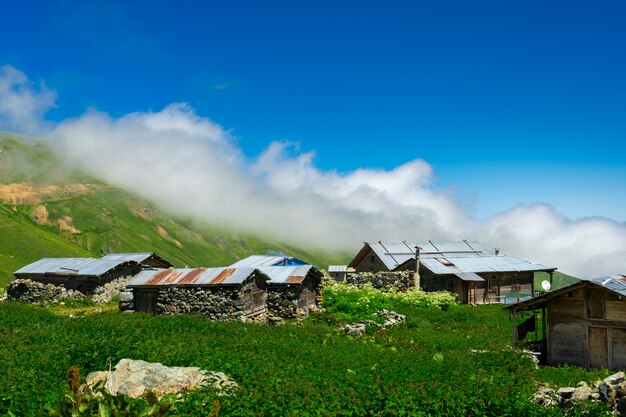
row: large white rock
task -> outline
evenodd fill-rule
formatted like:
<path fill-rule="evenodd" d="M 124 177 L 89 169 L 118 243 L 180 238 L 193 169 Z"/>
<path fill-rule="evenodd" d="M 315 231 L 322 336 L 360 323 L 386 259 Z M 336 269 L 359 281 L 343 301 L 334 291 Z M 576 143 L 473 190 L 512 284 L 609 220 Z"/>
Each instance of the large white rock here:
<path fill-rule="evenodd" d="M 121 359 L 111 372 L 101 371 L 90 373 L 86 378 L 86 384 L 91 390 L 99 381 L 104 381 L 105 386 L 111 394 L 115 395 L 119 393 L 134 398 L 140 397 L 147 391 L 153 391 L 159 398 L 167 394 L 196 389 L 205 386 L 211 385 L 223 395 L 228 395 L 237 387 L 236 383 L 223 373 L 206 371 L 196 367 L 168 367 L 158 363 L 151 363 L 141 360 Z"/>

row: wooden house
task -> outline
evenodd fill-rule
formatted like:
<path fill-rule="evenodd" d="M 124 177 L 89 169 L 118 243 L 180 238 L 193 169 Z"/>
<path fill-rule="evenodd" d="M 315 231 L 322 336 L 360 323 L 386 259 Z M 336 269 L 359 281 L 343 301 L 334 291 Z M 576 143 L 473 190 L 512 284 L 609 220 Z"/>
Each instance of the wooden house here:
<path fill-rule="evenodd" d="M 547 272 L 551 275 L 556 268 L 530 262 L 509 256 L 489 252 L 479 242 L 463 240 L 458 242 L 412 242 L 408 241 L 394 242 L 365 242 L 363 247 L 348 266 L 358 272 L 384 272 L 410 270 L 419 272 L 415 276 L 415 285 L 426 291 L 448 291 L 458 294 L 458 302 L 475 304 L 492 303 L 508 303 L 531 297 L 534 293 L 534 273 L 539 272 Z"/>
<path fill-rule="evenodd" d="M 142 268 L 139 263 L 129 260 L 119 260 L 87 258 L 43 258 L 14 272 L 14 276 L 19 279 L 27 279 L 45 284 L 61 285 L 68 289 L 77 290 L 85 294 L 92 294 L 96 288 L 123 276 L 132 276 L 138 273 Z"/>
<path fill-rule="evenodd" d="M 519 315 L 526 311 L 541 311 L 542 323 L 542 338 L 540 342 L 541 352 L 547 363 L 551 365 L 570 364 L 588 368 L 606 368 L 614 370 L 626 370 L 626 276 L 620 275 L 581 281 L 530 300 L 507 306 L 513 317 L 513 343 L 517 346 L 519 329 L 524 323 L 518 324 Z"/>

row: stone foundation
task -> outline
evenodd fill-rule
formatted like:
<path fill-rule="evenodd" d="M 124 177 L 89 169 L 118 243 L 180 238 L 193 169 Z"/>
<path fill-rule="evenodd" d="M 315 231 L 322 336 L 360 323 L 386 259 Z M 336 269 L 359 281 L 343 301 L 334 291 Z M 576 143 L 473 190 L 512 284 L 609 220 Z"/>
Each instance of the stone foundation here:
<path fill-rule="evenodd" d="M 57 286 L 50 284 L 45 284 L 25 279 L 16 279 L 9 284 L 6 289 L 8 300 L 16 300 L 33 303 L 40 302 L 52 302 L 63 299 L 78 299 L 84 296 L 81 292 L 74 290 L 68 290 L 61 286 Z"/>
<path fill-rule="evenodd" d="M 302 291 L 298 291 L 294 287 L 288 288 L 273 289 L 268 291 L 267 302 L 268 313 L 269 317 L 274 316 L 286 319 L 298 317 L 299 312 L 298 307 L 299 293 Z"/>
<path fill-rule="evenodd" d="M 395 272 L 376 272 L 378 273 L 364 272 L 348 273 L 345 282 L 356 285 L 371 284 L 374 288 L 379 289 L 388 290 L 393 288 L 400 291 L 404 291 L 414 287 L 414 271 L 399 271 Z"/>
<path fill-rule="evenodd" d="M 238 289 L 212 288 L 205 288 L 199 289 L 171 287 L 159 291 L 157 306 L 157 314 L 193 314 L 204 315 L 213 320 L 243 319 L 245 316 L 243 295 Z"/>

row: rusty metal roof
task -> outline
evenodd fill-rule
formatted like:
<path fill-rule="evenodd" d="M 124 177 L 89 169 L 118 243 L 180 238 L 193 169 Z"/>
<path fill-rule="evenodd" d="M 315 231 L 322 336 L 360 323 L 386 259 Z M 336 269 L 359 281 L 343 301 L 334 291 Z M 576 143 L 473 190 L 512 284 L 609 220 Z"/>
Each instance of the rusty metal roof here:
<path fill-rule="evenodd" d="M 252 255 L 248 257 L 238 261 L 229 266 L 234 267 L 250 267 L 254 268 L 268 266 L 283 266 L 306 265 L 307 263 L 299 259 L 287 256 L 280 256 Z"/>
<path fill-rule="evenodd" d="M 44 258 L 40 260 L 25 266 L 14 273 L 16 275 L 24 274 L 47 275 L 90 276 L 100 276 L 125 263 L 129 262 L 138 266 L 134 261 L 87 258 Z"/>
<path fill-rule="evenodd" d="M 261 277 L 267 280 L 268 284 L 299 284 L 303 282 L 309 272 L 316 269 L 310 265 L 300 266 L 275 266 L 255 268 L 234 268 L 230 267 L 216 268 L 191 268 L 169 269 L 146 269 L 135 276 L 126 286 L 130 287 L 157 286 L 186 285 L 200 286 L 213 285 L 237 285 L 241 284 L 258 271 Z"/>
<path fill-rule="evenodd" d="M 148 269 L 144 270 L 135 276 L 127 286 L 130 287 L 153 286 L 188 285 L 200 286 L 213 285 L 240 285 L 255 273 L 255 268 L 184 268 L 172 269 Z"/>

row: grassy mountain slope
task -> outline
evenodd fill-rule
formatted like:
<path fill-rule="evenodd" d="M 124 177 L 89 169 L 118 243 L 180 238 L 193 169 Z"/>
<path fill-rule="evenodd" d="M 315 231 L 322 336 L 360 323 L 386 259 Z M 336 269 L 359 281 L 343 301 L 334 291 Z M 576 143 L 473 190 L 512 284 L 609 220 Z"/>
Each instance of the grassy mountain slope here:
<path fill-rule="evenodd" d="M 0 288 L 9 282 L 15 270 L 42 257 L 79 256 L 100 256 L 104 253 L 122 251 L 154 251 L 178 266 L 223 266 L 254 253 L 284 252 L 323 267 L 329 263 L 345 261 L 345 255 L 330 253 L 313 252 L 254 236 L 207 226 L 199 226 L 171 217 L 140 197 L 63 166 L 43 144 L 28 138 L 2 134 L 0 138 Z"/>

